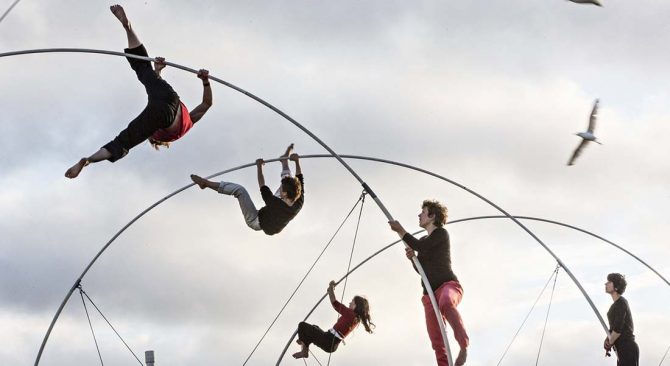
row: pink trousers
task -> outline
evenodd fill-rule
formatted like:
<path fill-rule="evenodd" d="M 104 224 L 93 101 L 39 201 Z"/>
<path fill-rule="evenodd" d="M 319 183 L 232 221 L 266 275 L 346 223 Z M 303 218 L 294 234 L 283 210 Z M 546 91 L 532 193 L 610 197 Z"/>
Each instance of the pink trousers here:
<path fill-rule="evenodd" d="M 442 316 L 441 322 L 446 320 L 453 330 L 455 338 L 461 348 L 466 348 L 469 344 L 469 339 L 463 324 L 462 319 L 457 309 L 458 304 L 460 303 L 463 295 L 463 289 L 458 281 L 449 281 L 440 286 L 434 293 Z M 448 366 L 448 358 L 439 325 L 434 311 L 428 295 L 423 295 L 422 300 L 424 307 L 427 331 L 435 354 L 438 366 Z"/>

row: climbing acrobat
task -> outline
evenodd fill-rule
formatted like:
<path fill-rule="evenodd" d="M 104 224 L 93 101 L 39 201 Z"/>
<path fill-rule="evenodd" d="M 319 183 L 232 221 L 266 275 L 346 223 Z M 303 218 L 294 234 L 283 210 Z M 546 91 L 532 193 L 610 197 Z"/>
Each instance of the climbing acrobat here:
<path fill-rule="evenodd" d="M 169 143 L 174 141 L 185 135 L 194 124 L 200 120 L 212 105 L 212 93 L 209 81 L 208 71 L 204 69 L 199 70 L 197 77 L 203 81 L 203 95 L 202 102 L 190 112 L 181 101 L 179 96 L 167 82 L 160 76 L 162 69 L 166 66 L 164 58 L 156 57 L 153 70 L 149 61 L 127 58 L 139 81 L 144 85 L 148 98 L 148 103 L 144 110 L 116 137 L 92 155 L 81 159 L 66 171 L 65 176 L 69 178 L 74 178 L 78 176 L 83 168 L 90 164 L 105 160 L 114 162 L 124 157 L 130 149 L 148 139 L 156 150 L 161 146 L 169 147 Z M 128 43 L 128 48 L 124 50 L 125 53 L 148 57 L 147 51 L 134 32 L 123 8 L 119 5 L 113 5 L 109 9 L 121 23 L 126 32 Z"/>
<path fill-rule="evenodd" d="M 234 183 L 221 181 L 217 183 L 193 174 L 189 177 L 202 189 L 209 188 L 222 194 L 231 195 L 237 198 L 246 223 L 251 229 L 258 231 L 262 230 L 266 235 L 273 235 L 279 233 L 300 211 L 304 202 L 304 181 L 299 160 L 299 155 L 292 153 L 294 144 L 291 144 L 280 158 L 282 165 L 281 184 L 274 195 L 268 186 L 266 186 L 262 168 L 265 162 L 262 158 L 256 160 L 258 183 L 265 206 L 257 210 L 247 190 L 241 185 Z M 288 160 L 295 161 L 296 177 L 291 176 Z"/>
<path fill-rule="evenodd" d="M 336 299 L 334 292 L 335 282 L 330 281 L 327 291 L 332 306 L 340 315 L 334 326 L 327 331 L 323 331 L 320 327 L 304 322 L 300 322 L 298 328 L 298 338 L 296 342 L 301 346 L 301 350 L 293 354 L 294 359 L 309 357 L 309 348 L 310 344 L 314 344 L 326 352 L 331 353 L 336 351 L 340 343 L 361 323 L 362 323 L 367 333 L 373 333 L 374 323 L 371 322 L 370 310 L 368 300 L 361 296 L 354 296 L 348 307 L 345 306 Z"/>
<path fill-rule="evenodd" d="M 452 270 L 451 262 L 449 234 L 444 227 L 447 221 L 447 207 L 437 201 L 431 200 L 425 200 L 422 204 L 422 209 L 419 215 L 419 226 L 426 230 L 428 235 L 418 239 L 406 231 L 398 221 L 389 221 L 390 226 L 408 246 L 406 250 L 406 258 L 411 259 L 416 255 L 419 262 L 423 268 L 432 289 L 442 316 L 452 328 L 456 339 L 460 346 L 460 350 L 454 364 L 456 366 L 463 366 L 467 359 L 467 348 L 469 344 L 469 339 L 460 314 L 457 307 L 463 297 L 463 288 Z M 443 319 L 437 319 L 426 289 L 422 282 L 423 290 L 422 301 L 424 309 L 427 330 L 438 366 L 449 366 L 448 357 L 438 321 L 443 321 Z"/>

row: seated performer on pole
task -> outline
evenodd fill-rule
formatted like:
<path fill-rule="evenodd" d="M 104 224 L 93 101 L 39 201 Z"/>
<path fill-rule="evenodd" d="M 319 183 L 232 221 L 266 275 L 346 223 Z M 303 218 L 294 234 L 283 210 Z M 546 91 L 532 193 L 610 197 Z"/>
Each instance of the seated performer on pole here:
<path fill-rule="evenodd" d="M 449 235 L 444 227 L 447 219 L 447 208 L 437 201 L 425 200 L 422 205 L 422 210 L 419 216 L 419 226 L 426 230 L 427 236 L 417 239 L 407 232 L 398 221 L 389 221 L 390 226 L 409 247 L 405 249 L 407 258 L 411 260 L 415 256 L 415 252 L 432 288 L 443 318 L 442 322 L 445 318 L 454 331 L 454 335 L 461 348 L 455 362 L 456 366 L 465 365 L 469 340 L 457 307 L 463 297 L 463 290 L 451 267 L 450 246 Z M 448 356 L 445 348 L 445 344 L 429 297 L 425 287 L 424 283 L 422 302 L 424 307 L 427 330 L 439 366 L 448 366 Z"/>
<path fill-rule="evenodd" d="M 237 198 L 246 223 L 251 229 L 258 231 L 262 230 L 268 235 L 278 234 L 300 211 L 304 202 L 304 182 L 299 160 L 299 154 L 292 154 L 293 144 L 291 144 L 280 158 L 282 164 L 281 183 L 275 194 L 265 184 L 263 173 L 264 160 L 260 158 L 256 160 L 258 181 L 262 198 L 266 205 L 259 210 L 257 210 L 247 190 L 241 185 L 229 182 L 213 182 L 196 175 L 192 174 L 191 178 L 201 189 L 210 188 L 222 194 L 231 195 Z M 291 176 L 288 160 L 295 161 L 296 177 Z"/>
<path fill-rule="evenodd" d="M 149 61 L 127 58 L 139 81 L 144 85 L 148 98 L 148 103 L 144 110 L 115 138 L 89 157 L 80 159 L 77 163 L 66 171 L 65 176 L 69 178 L 76 178 L 83 168 L 89 164 L 105 160 L 114 162 L 124 157 L 130 149 L 148 139 L 154 148 L 158 150 L 159 146 L 169 147 L 169 143 L 178 139 L 185 135 L 194 124 L 199 121 L 212 105 L 212 93 L 208 77 L 208 70 L 201 69 L 196 76 L 203 81 L 203 98 L 201 103 L 189 113 L 187 109 L 171 86 L 160 76 L 161 70 L 166 66 L 164 58 L 156 57 L 153 70 Z M 134 32 L 127 18 L 123 8 L 119 5 L 114 5 L 109 8 L 119 20 L 126 31 L 128 42 L 128 48 L 123 52 L 140 56 L 148 56 L 147 51 Z"/>
<path fill-rule="evenodd" d="M 627 282 L 624 276 L 618 273 L 610 273 L 605 284 L 605 292 L 611 295 L 613 302 L 607 314 L 609 325 L 609 335 L 605 338 L 604 345 L 606 356 L 610 357 L 610 351 L 614 347 L 618 357 L 617 366 L 639 366 L 639 349 L 633 333 L 634 329 L 632 315 L 627 300 L 622 295 L 625 291 L 627 286 Z"/>
<path fill-rule="evenodd" d="M 336 351 L 339 345 L 344 339 L 349 334 L 362 322 L 366 332 L 372 333 L 375 326 L 371 321 L 369 305 L 368 301 L 364 297 L 358 296 L 354 296 L 348 307 L 345 306 L 336 299 L 334 292 L 335 282 L 330 281 L 327 291 L 331 303 L 333 307 L 340 315 L 335 325 L 327 331 L 323 331 L 320 327 L 303 322 L 300 322 L 298 328 L 298 338 L 296 342 L 301 346 L 301 351 L 292 354 L 295 359 L 309 357 L 309 348 L 310 344 L 314 344 L 326 352 L 331 353 Z"/>

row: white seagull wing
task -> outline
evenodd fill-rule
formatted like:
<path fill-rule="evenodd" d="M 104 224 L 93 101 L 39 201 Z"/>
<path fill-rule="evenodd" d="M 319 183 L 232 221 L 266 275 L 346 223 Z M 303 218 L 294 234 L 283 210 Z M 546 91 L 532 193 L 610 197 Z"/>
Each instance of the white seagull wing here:
<path fill-rule="evenodd" d="M 594 130 L 596 126 L 596 122 L 598 115 L 599 101 L 600 100 L 596 99 L 591 113 L 589 121 L 588 130 L 589 133 L 593 134 Z"/>
<path fill-rule="evenodd" d="M 588 142 L 587 140 L 583 139 L 581 142 L 574 151 L 567 165 L 570 165 L 568 166 L 574 165 L 574 163 L 577 158 L 581 153 L 581 152 Z"/>

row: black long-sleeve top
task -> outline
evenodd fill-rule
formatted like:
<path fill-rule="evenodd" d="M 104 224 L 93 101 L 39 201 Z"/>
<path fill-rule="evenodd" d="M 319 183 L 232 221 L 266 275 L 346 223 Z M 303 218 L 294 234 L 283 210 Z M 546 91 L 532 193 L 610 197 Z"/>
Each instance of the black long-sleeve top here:
<path fill-rule="evenodd" d="M 451 267 L 450 248 L 450 242 L 448 233 L 445 229 L 440 227 L 434 230 L 430 235 L 417 239 L 407 232 L 402 239 L 410 247 L 417 252 L 417 257 L 426 274 L 433 291 L 437 290 L 445 282 L 458 280 Z M 426 289 L 422 281 L 423 293 L 427 294 Z"/>
<path fill-rule="evenodd" d="M 620 341 L 628 341 L 626 340 L 634 341 L 635 339 L 633 332 L 634 330 L 634 326 L 631 312 L 627 300 L 623 297 L 619 297 L 611 306 L 607 314 L 608 321 L 610 327 L 609 331 L 619 332 L 620 336 L 615 342 L 615 346 Z"/>
<path fill-rule="evenodd" d="M 302 174 L 295 175 L 300 181 L 302 188 L 302 195 L 294 202 L 292 206 L 287 205 L 281 198 L 274 196 L 269 187 L 265 185 L 260 188 L 261 195 L 266 205 L 258 211 L 259 223 L 263 231 L 268 235 L 273 235 L 279 233 L 297 214 L 302 208 L 304 201 L 304 179 Z"/>

